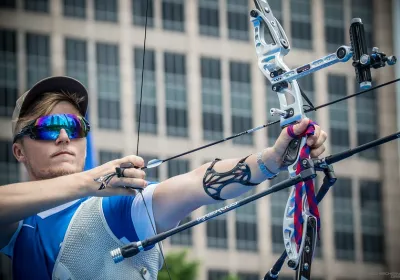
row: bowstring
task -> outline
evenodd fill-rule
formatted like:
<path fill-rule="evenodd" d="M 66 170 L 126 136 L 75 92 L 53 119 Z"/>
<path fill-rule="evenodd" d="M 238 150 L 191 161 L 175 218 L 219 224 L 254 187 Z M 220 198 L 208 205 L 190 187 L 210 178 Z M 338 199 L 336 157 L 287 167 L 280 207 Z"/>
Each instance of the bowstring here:
<path fill-rule="evenodd" d="M 138 128 L 137 136 L 137 140 L 136 155 L 139 156 L 139 147 L 140 135 L 141 113 L 142 104 L 143 88 L 144 74 L 145 60 L 146 48 L 147 32 L 148 14 L 149 4 L 149 0 L 146 1 L 145 24 L 144 32 L 143 55 L 142 64 L 141 83 L 140 98 L 139 105 Z M 147 214 L 148 217 L 152 227 L 154 234 L 157 235 L 157 233 L 149 212 L 143 193 L 142 194 L 143 190 L 142 188 L 139 192 L 142 198 Z M 163 262 L 165 266 L 170 280 L 172 280 L 169 268 L 167 264 L 165 256 L 163 252 L 162 246 L 160 244 L 156 244 L 159 246 L 161 255 L 162 255 Z"/>

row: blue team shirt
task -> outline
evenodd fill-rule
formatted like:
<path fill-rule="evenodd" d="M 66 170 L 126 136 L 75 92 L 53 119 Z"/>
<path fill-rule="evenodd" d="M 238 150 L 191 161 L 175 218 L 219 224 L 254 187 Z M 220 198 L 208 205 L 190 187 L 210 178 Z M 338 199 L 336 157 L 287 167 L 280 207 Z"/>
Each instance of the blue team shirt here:
<path fill-rule="evenodd" d="M 61 247 L 66 231 L 73 216 L 80 205 L 89 198 L 82 198 L 48 210 L 27 218 L 19 222 L 19 226 L 7 246 L 1 249 L 0 251 L 8 256 L 12 259 L 13 267 L 13 276 L 15 280 L 30 279 L 51 280 L 54 265 Z M 145 208 L 142 197 L 139 193 L 137 196 L 118 196 L 102 198 L 102 207 L 105 218 L 108 225 L 116 237 L 126 244 L 127 243 L 142 240 L 154 235 L 154 231 Z M 152 196 L 157 184 L 152 183 L 143 192 L 144 198 L 154 225 L 155 225 L 152 207 Z"/>

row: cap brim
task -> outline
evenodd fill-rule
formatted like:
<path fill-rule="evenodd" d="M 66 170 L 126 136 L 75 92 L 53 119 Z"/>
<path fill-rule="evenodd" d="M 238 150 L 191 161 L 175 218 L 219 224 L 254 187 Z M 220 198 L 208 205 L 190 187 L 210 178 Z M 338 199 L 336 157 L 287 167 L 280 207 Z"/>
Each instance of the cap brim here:
<path fill-rule="evenodd" d="M 77 80 L 73 78 L 66 76 L 55 76 L 53 77 L 49 77 L 42 80 L 35 84 L 29 91 L 23 102 L 19 115 L 21 116 L 38 97 L 42 94 L 48 92 L 64 92 L 75 93 L 79 95 L 79 97 L 83 97 L 83 101 L 79 105 L 79 110 L 82 115 L 85 116 L 87 111 L 88 105 L 88 94 L 87 90 L 83 84 Z"/>

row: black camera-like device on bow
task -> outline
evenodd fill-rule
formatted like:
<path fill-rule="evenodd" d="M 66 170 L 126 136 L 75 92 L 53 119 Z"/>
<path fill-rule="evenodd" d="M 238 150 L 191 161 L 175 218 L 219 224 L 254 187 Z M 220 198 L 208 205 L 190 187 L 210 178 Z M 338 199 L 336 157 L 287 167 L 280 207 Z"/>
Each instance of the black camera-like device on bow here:
<path fill-rule="evenodd" d="M 397 58 L 394 56 L 388 56 L 384 53 L 379 51 L 377 47 L 372 47 L 372 53 L 368 54 L 365 31 L 364 26 L 360 18 L 353 18 L 351 22 L 350 29 L 350 38 L 351 46 L 353 53 L 353 65 L 355 69 L 357 81 L 359 84 L 361 89 L 364 90 L 368 89 L 372 86 L 371 83 L 371 67 L 375 69 L 386 66 L 386 62 L 389 65 L 393 65 L 397 62 Z M 338 48 L 337 55 L 339 57 L 346 54 Z"/>
<path fill-rule="evenodd" d="M 350 29 L 350 39 L 351 45 L 353 52 L 353 66 L 355 67 L 356 77 L 361 89 L 365 90 L 371 87 L 371 83 L 370 60 L 370 56 L 368 55 L 367 48 L 364 26 L 360 18 L 353 18 L 351 22 Z"/>

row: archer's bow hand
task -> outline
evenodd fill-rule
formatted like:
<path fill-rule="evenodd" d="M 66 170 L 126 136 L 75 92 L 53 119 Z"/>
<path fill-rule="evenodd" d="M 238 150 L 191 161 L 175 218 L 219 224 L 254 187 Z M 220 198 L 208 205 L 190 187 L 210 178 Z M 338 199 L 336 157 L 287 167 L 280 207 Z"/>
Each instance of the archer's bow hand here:
<path fill-rule="evenodd" d="M 323 130 L 316 123 L 312 123 L 310 119 L 304 118 L 298 123 L 293 126 L 293 134 L 300 137 L 305 134 L 308 128 L 309 124 L 313 124 L 315 129 L 313 135 L 309 135 L 306 143 L 310 148 L 310 154 L 312 158 L 317 158 L 325 151 L 325 147 L 324 143 L 327 138 L 327 133 Z M 288 130 L 288 126 L 282 130 L 277 140 L 272 148 L 274 152 L 276 157 L 282 161 L 282 157 L 287 149 L 289 144 L 295 137 L 291 136 Z"/>

